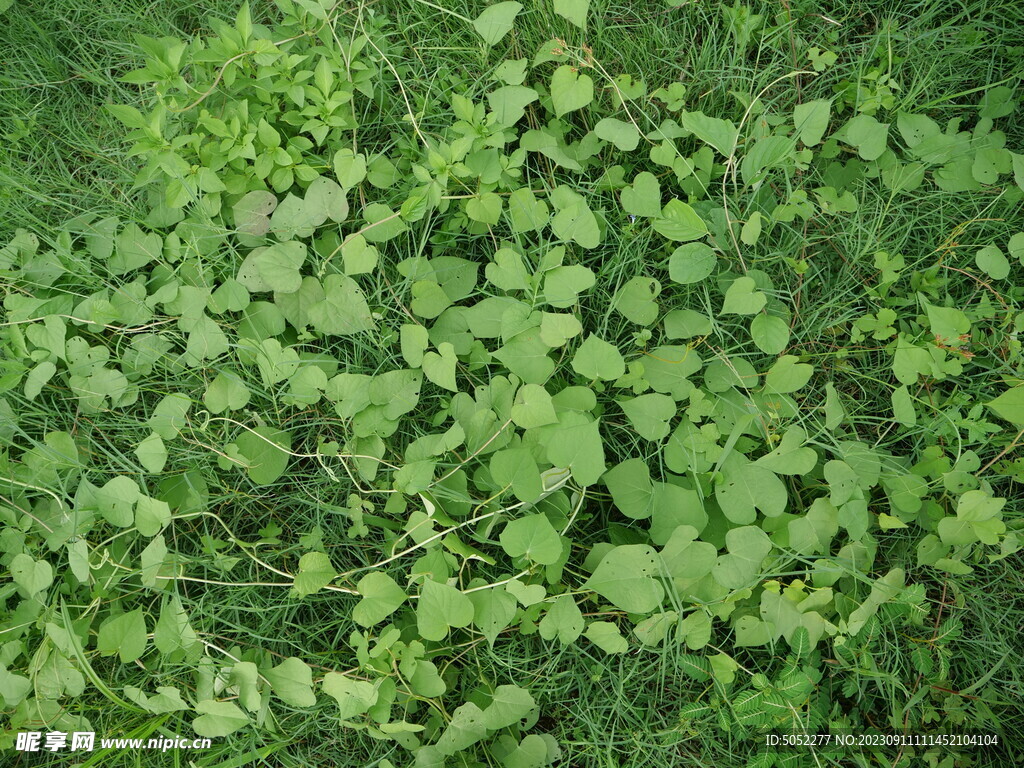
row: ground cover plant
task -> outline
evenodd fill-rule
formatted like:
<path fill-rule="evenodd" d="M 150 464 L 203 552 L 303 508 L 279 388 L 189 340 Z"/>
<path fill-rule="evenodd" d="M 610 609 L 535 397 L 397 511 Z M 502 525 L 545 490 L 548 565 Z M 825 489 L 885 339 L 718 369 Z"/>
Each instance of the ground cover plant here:
<path fill-rule="evenodd" d="M 0 333 L 0 687 L 5 765 L 506 766 L 1009 766 L 1024 759 L 1021 542 L 1024 423 L 1024 137 L 1020 128 L 1024 11 L 1014 3 L 706 3 L 333 1 L 0 3 L 8 43 L 0 73 L 0 280 L 5 288 Z M 202 752 L 18 751 L 17 733 L 33 731 L 212 739 Z M 878 738 L 792 747 L 766 736 L 828 734 Z"/>

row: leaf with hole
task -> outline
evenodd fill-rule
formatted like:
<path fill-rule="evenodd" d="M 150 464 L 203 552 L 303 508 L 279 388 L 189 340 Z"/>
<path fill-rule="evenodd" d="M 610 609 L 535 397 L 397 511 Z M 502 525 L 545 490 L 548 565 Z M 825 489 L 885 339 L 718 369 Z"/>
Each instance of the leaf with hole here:
<path fill-rule="evenodd" d="M 649 613 L 660 605 L 664 597 L 664 587 L 656 578 L 662 576 L 660 559 L 656 551 L 648 545 L 633 544 L 616 546 L 604 556 L 583 587 L 594 591 L 621 609 L 633 613 Z"/>

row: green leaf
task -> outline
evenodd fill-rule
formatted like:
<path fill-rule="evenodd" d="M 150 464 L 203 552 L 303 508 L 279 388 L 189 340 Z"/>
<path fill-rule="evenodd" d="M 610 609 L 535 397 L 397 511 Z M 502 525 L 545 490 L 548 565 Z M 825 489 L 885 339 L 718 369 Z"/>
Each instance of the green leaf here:
<path fill-rule="evenodd" d="M 300 558 L 292 589 L 295 595 L 300 599 L 319 591 L 338 576 L 328 556 L 321 552 L 310 552 L 305 554 Z"/>
<path fill-rule="evenodd" d="M 754 315 L 761 311 L 767 303 L 767 295 L 758 289 L 753 278 L 746 276 L 735 278 L 726 292 L 722 310 L 722 314 Z"/>
<path fill-rule="evenodd" d="M 413 298 L 410 307 L 417 316 L 428 319 L 432 319 L 437 317 L 453 303 L 439 284 L 431 280 L 421 280 L 414 283 L 412 287 L 412 294 Z"/>
<path fill-rule="evenodd" d="M 316 698 L 312 686 L 312 670 L 307 664 L 297 657 L 289 657 L 274 667 L 263 671 L 263 675 L 269 684 L 272 690 L 282 701 L 293 706 L 302 707 L 310 707 L 316 705 Z"/>
<path fill-rule="evenodd" d="M 164 440 L 170 440 L 178 436 L 179 432 L 186 424 L 186 417 L 192 401 L 185 394 L 173 393 L 165 396 L 156 407 L 147 423 L 150 428 Z"/>
<path fill-rule="evenodd" d="M 155 536 L 171 522 L 171 513 L 168 503 L 160 499 L 156 499 L 145 496 L 141 496 L 136 502 L 135 517 L 135 525 L 139 533 L 144 536 Z"/>
<path fill-rule="evenodd" d="M 135 453 L 141 464 L 149 473 L 156 474 L 162 472 L 168 458 L 168 454 L 162 438 L 157 434 L 153 432 L 136 447 Z"/>
<path fill-rule="evenodd" d="M 580 346 L 574 356 L 571 364 L 574 371 L 585 378 L 591 380 L 614 380 L 620 378 L 625 372 L 625 364 L 621 354 L 616 347 L 591 333 Z"/>
<path fill-rule="evenodd" d="M 602 479 L 610 491 L 615 505 L 621 513 L 633 519 L 645 519 L 650 517 L 653 508 L 654 488 L 646 461 L 639 458 L 633 458 L 620 463 L 605 473 Z"/>
<path fill-rule="evenodd" d="M 581 29 L 585 29 L 587 12 L 589 8 L 590 0 L 554 0 L 554 9 L 555 13 L 565 18 Z"/>
<path fill-rule="evenodd" d="M 539 468 L 531 451 L 524 448 L 497 450 L 490 460 L 490 470 L 493 480 L 501 487 L 511 487 L 516 498 L 525 503 L 533 502 L 541 496 L 544 490 Z"/>
<path fill-rule="evenodd" d="M 552 77 L 550 88 L 552 103 L 556 116 L 561 117 L 569 112 L 583 108 L 591 103 L 594 94 L 593 81 L 588 75 L 579 73 L 572 67 L 568 65 L 562 65 L 555 70 Z"/>
<path fill-rule="evenodd" d="M 514 404 L 511 410 L 511 420 L 518 426 L 524 429 L 528 429 L 554 423 L 557 421 L 550 394 L 541 386 L 534 384 L 524 384 L 517 393 Z"/>
<path fill-rule="evenodd" d="M 48 588 L 53 583 L 53 570 L 49 562 L 42 560 L 36 561 L 29 554 L 19 553 L 12 558 L 9 568 L 14 583 L 21 587 L 30 598 Z"/>
<path fill-rule="evenodd" d="M 717 265 L 717 258 L 712 248 L 704 243 L 688 243 L 676 248 L 669 258 L 669 271 L 671 279 L 675 282 L 683 284 L 690 284 L 699 282 L 711 275 Z"/>
<path fill-rule="evenodd" d="M 321 211 L 307 204 L 305 200 L 289 192 L 279 203 L 270 219 L 270 228 L 275 237 L 282 242 L 293 241 L 297 238 L 308 238 L 312 236 L 319 225 L 323 223 L 321 216 Z"/>
<path fill-rule="evenodd" d="M 483 711 L 474 702 L 468 702 L 455 709 L 448 725 L 436 743 L 435 748 L 440 754 L 450 756 L 467 749 L 487 735 L 487 727 Z M 446 764 L 442 761 L 431 765 L 437 768 L 443 768 Z"/>
<path fill-rule="evenodd" d="M 645 171 L 640 173 L 635 177 L 631 186 L 624 187 L 620 194 L 621 203 L 624 211 L 628 214 L 653 218 L 660 216 L 662 208 L 660 183 L 652 173 Z"/>
<path fill-rule="evenodd" d="M 803 388 L 808 382 L 813 374 L 814 369 L 813 365 L 799 362 L 799 357 L 792 355 L 785 355 L 780 357 L 767 373 L 765 381 L 764 389 L 778 394 L 787 394 Z"/>
<path fill-rule="evenodd" d="M 755 345 L 765 354 L 774 355 L 781 353 L 789 344 L 790 332 L 788 324 L 781 318 L 773 315 L 763 314 L 757 314 L 751 322 L 750 331 L 751 337 Z"/>
<path fill-rule="evenodd" d="M 971 490 L 963 494 L 958 500 L 956 517 L 945 517 L 938 522 L 937 531 L 943 543 L 958 546 L 968 545 L 978 541 L 991 545 L 998 545 L 1000 536 L 1006 532 L 1006 526 L 1000 518 L 1007 499 L 992 497 L 982 490 Z"/>
<path fill-rule="evenodd" d="M 689 205 L 674 197 L 663 207 L 660 218 L 656 218 L 653 223 L 654 229 L 668 239 L 681 242 L 695 240 L 708 234 L 707 225 Z"/>
<path fill-rule="evenodd" d="M 755 245 L 761 234 L 763 217 L 760 212 L 754 212 L 741 228 L 740 239 L 744 244 L 751 246 Z"/>
<path fill-rule="evenodd" d="M 498 288 L 505 291 L 524 290 L 530 290 L 530 277 L 523 262 L 522 256 L 517 252 L 509 248 L 501 248 L 494 254 L 493 261 L 485 266 L 485 275 L 487 280 Z"/>
<path fill-rule="evenodd" d="M 47 361 L 43 361 L 34 367 L 26 378 L 24 386 L 24 394 L 29 401 L 34 400 L 40 393 L 43 388 L 56 372 L 56 366 L 53 362 Z"/>
<path fill-rule="evenodd" d="M 364 295 L 358 284 L 351 278 L 346 275 L 331 274 L 327 276 L 323 285 L 325 298 L 310 307 L 308 313 L 310 322 L 316 330 L 323 334 L 340 336 L 353 334 L 374 329 L 376 325 L 372 317 Z"/>
<path fill-rule="evenodd" d="M 696 540 L 699 534 L 697 527 L 683 524 L 676 527 L 667 541 L 661 553 L 662 560 L 666 570 L 673 578 L 690 582 L 694 582 L 711 573 L 718 560 L 718 551 L 714 544 Z"/>
<path fill-rule="evenodd" d="M 756 517 L 755 509 L 760 509 L 767 517 L 777 517 L 785 511 L 788 496 L 785 484 L 773 473 L 759 465 L 742 460 L 735 462 L 726 462 L 722 469 L 723 482 L 716 486 L 715 497 L 725 516 L 732 522 L 739 525 L 754 523 Z"/>
<path fill-rule="evenodd" d="M 346 238 L 341 247 L 341 252 L 343 260 L 345 274 L 349 276 L 371 273 L 376 269 L 379 261 L 379 251 L 375 246 L 369 245 L 364 237 L 360 233 Z"/>
<path fill-rule="evenodd" d="M 1010 270 L 1010 263 L 999 247 L 994 245 L 989 245 L 978 250 L 975 257 L 975 262 L 978 268 L 994 279 L 1001 280 L 1009 276 Z"/>
<path fill-rule="evenodd" d="M 163 238 L 155 233 L 146 233 L 133 223 L 126 226 L 118 236 L 115 241 L 116 248 L 113 257 L 107 262 L 106 267 L 111 274 L 120 276 L 147 265 L 161 257 L 163 249 Z"/>
<path fill-rule="evenodd" d="M 538 99 L 539 95 L 534 89 L 518 85 L 508 85 L 487 94 L 488 102 L 498 124 L 510 127 L 516 124 L 525 114 L 525 108 Z"/>
<path fill-rule="evenodd" d="M 498 740 L 503 750 L 507 747 L 510 749 L 499 757 L 503 768 L 542 768 L 550 763 L 548 742 L 542 736 L 535 734 L 527 734 L 517 746 L 514 739 L 509 736 L 501 736 Z"/>
<path fill-rule="evenodd" d="M 1011 256 L 1019 261 L 1024 266 L 1024 232 L 1018 232 L 1010 237 L 1007 244 L 1007 248 Z"/>
<path fill-rule="evenodd" d="M 562 543 L 558 534 L 544 514 L 534 514 L 511 521 L 506 525 L 499 538 L 500 543 L 505 552 L 512 558 L 524 557 L 542 565 L 550 565 L 558 561 L 562 554 Z"/>
<path fill-rule="evenodd" d="M 451 586 L 428 579 L 423 584 L 416 609 L 417 625 L 421 636 L 427 640 L 440 641 L 447 637 L 450 628 L 464 627 L 472 623 L 474 607 L 468 596 Z"/>
<path fill-rule="evenodd" d="M 100 654 L 106 656 L 117 654 L 122 662 L 126 664 L 134 661 L 144 654 L 147 642 L 147 630 L 142 608 L 108 618 L 100 627 L 97 638 L 97 649 Z"/>
<path fill-rule="evenodd" d="M 112 479 L 96 492 L 95 496 L 98 509 L 100 513 L 111 525 L 124 528 L 132 525 L 134 520 L 134 512 L 133 508 L 140 495 L 140 491 L 136 482 L 127 476 L 121 475 Z"/>
<path fill-rule="evenodd" d="M 537 704 L 528 690 L 514 685 L 500 685 L 494 691 L 491 702 L 483 712 L 483 724 L 490 730 L 498 730 L 518 725 L 520 721 L 527 717 L 537 708 Z"/>
<path fill-rule="evenodd" d="M 679 116 L 683 128 L 697 136 L 700 140 L 716 149 L 723 156 L 730 157 L 736 144 L 737 136 L 737 129 L 734 124 L 726 120 L 706 116 L 701 111 L 693 112 L 682 111 Z"/>
<path fill-rule="evenodd" d="M 270 217 L 278 205 L 278 199 L 273 193 L 265 190 L 255 190 L 248 193 L 236 202 L 232 208 L 236 230 L 243 235 L 261 237 L 267 234 L 270 228 Z"/>
<path fill-rule="evenodd" d="M 670 339 L 687 339 L 710 334 L 713 329 L 712 321 L 707 315 L 688 309 L 681 309 L 670 312 L 664 319 L 665 335 Z"/>
<path fill-rule="evenodd" d="M 557 598 L 538 625 L 538 631 L 542 638 L 549 640 L 557 638 L 562 645 L 568 645 L 574 642 L 582 634 L 585 624 L 582 614 L 571 595 L 563 595 Z"/>
<path fill-rule="evenodd" d="M 346 721 L 365 713 L 376 703 L 378 696 L 378 690 L 373 684 L 359 680 L 353 680 L 343 673 L 335 672 L 329 672 L 324 675 L 323 682 L 323 691 L 337 701 L 340 711 L 340 720 Z"/>
<path fill-rule="evenodd" d="M 745 153 L 740 166 L 741 176 L 745 185 L 756 185 L 763 181 L 767 171 L 774 168 L 785 167 L 791 159 L 795 148 L 793 139 L 781 136 L 770 135 L 755 142 Z"/>
<path fill-rule="evenodd" d="M 913 427 L 917 421 L 917 415 L 914 406 L 912 397 L 906 385 L 902 385 L 894 390 L 891 395 L 891 402 L 893 413 L 893 417 L 896 422 L 907 427 Z"/>
<path fill-rule="evenodd" d="M 604 118 L 598 122 L 594 129 L 595 134 L 600 138 L 614 144 L 619 150 L 628 152 L 634 150 L 638 146 L 640 138 L 639 130 L 630 122 L 626 122 L 613 118 Z"/>
<path fill-rule="evenodd" d="M 539 231 L 548 222 L 549 212 L 547 203 L 542 200 L 537 200 L 533 190 L 528 187 L 523 187 L 516 190 L 509 196 L 507 212 L 509 217 L 511 230 L 516 233 Z"/>
<path fill-rule="evenodd" d="M 645 326 L 653 324 L 656 320 L 659 312 L 659 307 L 656 300 L 661 291 L 661 285 L 659 281 L 644 277 L 635 277 L 630 280 L 617 291 L 611 306 L 631 322 Z"/>
<path fill-rule="evenodd" d="M 821 140 L 828 125 L 832 101 L 823 99 L 806 102 L 796 105 L 794 109 L 793 122 L 801 142 L 808 147 L 817 145 Z"/>
<path fill-rule="evenodd" d="M 334 181 L 324 176 L 319 176 L 311 182 L 305 192 L 304 203 L 312 219 L 318 226 L 329 220 L 339 223 L 347 218 L 349 211 L 349 206 L 344 190 Z"/>
<path fill-rule="evenodd" d="M 367 166 L 363 154 L 355 154 L 351 148 L 343 148 L 336 152 L 333 161 L 334 169 L 340 185 L 344 190 L 351 189 L 361 183 L 366 177 Z"/>
<path fill-rule="evenodd" d="M 569 469 L 574 480 L 581 486 L 588 486 L 597 482 L 606 469 L 603 445 L 600 434 L 598 421 L 578 414 L 567 414 L 546 438 L 547 458 L 555 467 Z"/>
<path fill-rule="evenodd" d="M 713 577 L 717 582 L 728 589 L 739 589 L 749 584 L 759 573 L 764 559 L 772 549 L 772 543 L 761 529 L 755 526 L 746 526 L 728 530 L 725 539 L 728 554 L 720 555 L 712 571 Z"/>
<path fill-rule="evenodd" d="M 352 610 L 352 619 L 361 626 L 366 627 L 374 626 L 387 618 L 405 602 L 408 596 L 392 578 L 383 572 L 377 571 L 364 576 L 355 587 L 363 599 Z"/>
<path fill-rule="evenodd" d="M 501 631 L 509 626 L 516 613 L 516 598 L 505 589 L 493 588 L 494 589 L 478 590 L 469 594 L 474 607 L 474 624 L 486 638 L 492 647 Z M 541 594 L 535 602 L 538 602 L 544 598 L 544 588 L 540 587 Z"/>
<path fill-rule="evenodd" d="M 660 605 L 664 596 L 664 590 L 661 583 L 652 577 L 661 575 L 659 558 L 654 549 L 646 545 L 617 545 L 604 556 L 584 587 L 594 591 L 621 609 L 633 613 L 649 613 Z"/>
<path fill-rule="evenodd" d="M 540 330 L 540 339 L 551 348 L 563 346 L 567 341 L 582 333 L 582 325 L 575 315 L 562 313 L 553 313 L 543 312 Z"/>
<path fill-rule="evenodd" d="M 251 394 L 243 381 L 236 374 L 220 371 L 208 387 L 203 399 L 206 408 L 213 414 L 219 414 L 227 410 L 238 410 L 245 407 L 249 402 Z"/>
<path fill-rule="evenodd" d="M 554 373 L 555 363 L 548 355 L 550 348 L 541 340 L 538 328 L 532 328 L 514 336 L 503 346 L 493 353 L 494 357 L 503 363 L 512 372 L 528 383 L 541 385 Z"/>
<path fill-rule="evenodd" d="M 211 738 L 221 738 L 229 735 L 249 724 L 250 719 L 234 702 L 207 700 L 196 703 L 195 710 L 201 715 L 194 719 L 192 724 L 195 731 L 199 736 Z"/>
<path fill-rule="evenodd" d="M 607 653 L 625 653 L 628 649 L 628 641 L 621 634 L 617 626 L 613 623 L 605 621 L 595 621 L 588 625 L 584 636 Z"/>
<path fill-rule="evenodd" d="M 596 218 L 591 210 L 584 201 L 580 200 L 572 203 L 559 211 L 550 221 L 552 231 L 561 239 L 565 241 L 574 241 L 582 247 L 588 249 L 596 248 L 600 243 L 600 229 Z"/>
<path fill-rule="evenodd" d="M 544 286 L 544 298 L 546 302 L 557 308 L 569 308 L 578 301 L 578 295 L 594 286 L 596 278 L 593 272 L 589 269 L 580 265 L 568 265 L 555 267 L 545 273 Z"/>
<path fill-rule="evenodd" d="M 277 481 L 284 473 L 288 464 L 291 445 L 291 433 L 264 425 L 245 431 L 235 441 L 239 451 L 248 461 L 247 473 L 251 480 L 258 485 L 268 485 Z"/>
<path fill-rule="evenodd" d="M 868 161 L 876 160 L 886 151 L 889 124 L 880 123 L 872 116 L 861 114 L 854 117 L 844 125 L 836 135 L 844 141 L 857 149 L 861 159 Z"/>
<path fill-rule="evenodd" d="M 1017 385 L 986 404 L 996 415 L 1013 424 L 1024 427 L 1024 385 Z"/>
<path fill-rule="evenodd" d="M 486 192 L 468 200 L 466 206 L 466 212 L 468 217 L 473 220 L 488 225 L 496 225 L 501 218 L 502 204 L 502 198 L 493 192 Z"/>
<path fill-rule="evenodd" d="M 473 22 L 474 28 L 487 46 L 493 46 L 505 36 L 512 28 L 516 17 L 523 7 L 519 2 L 500 2 L 486 8 Z"/>
<path fill-rule="evenodd" d="M 456 366 L 457 360 L 453 345 L 448 342 L 441 342 L 437 348 L 438 352 L 428 352 L 424 354 L 422 361 L 422 369 L 426 378 L 435 384 L 443 388 L 455 392 L 459 391 L 456 384 Z"/>
<path fill-rule="evenodd" d="M 676 415 L 676 402 L 670 397 L 663 394 L 646 394 L 627 400 L 620 400 L 619 403 L 636 432 L 646 440 L 657 441 L 667 436 L 670 430 L 669 421 Z"/>

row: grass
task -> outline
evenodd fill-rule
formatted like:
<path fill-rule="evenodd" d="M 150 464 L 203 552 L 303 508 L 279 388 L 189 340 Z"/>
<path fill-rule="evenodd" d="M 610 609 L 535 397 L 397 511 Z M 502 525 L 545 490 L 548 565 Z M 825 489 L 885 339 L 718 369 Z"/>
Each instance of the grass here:
<path fill-rule="evenodd" d="M 684 82 L 688 109 L 740 121 L 754 93 L 769 110 L 785 111 L 798 101 L 848 94 L 847 115 L 871 93 L 880 76 L 891 78 L 890 113 L 926 110 L 941 122 L 976 104 L 983 89 L 1002 83 L 1017 87 L 1024 76 L 1024 6 L 1005 0 L 751 3 L 769 30 L 745 47 L 723 21 L 722 5 L 593 1 L 585 39 L 543 3 L 524 3 L 509 56 L 531 58 L 551 39 L 576 34 L 608 72 L 631 74 L 655 86 Z M 141 221 L 143 208 L 132 188 L 136 167 L 120 124 L 102 107 L 110 103 L 145 104 L 142 90 L 119 79 L 140 61 L 134 35 L 191 37 L 208 31 L 211 19 L 234 20 L 235 0 L 60 0 L 39 4 L 17 0 L 2 17 L 6 41 L 0 72 L 0 243 L 29 228 L 53 247 L 58 227 L 84 212 Z M 879 251 L 904 255 L 921 291 L 902 298 L 901 314 L 924 313 L 920 298 L 939 285 L 965 306 L 993 289 L 950 273 L 970 265 L 974 248 L 1020 224 L 1020 199 L 926 190 L 897 196 L 856 181 L 847 184 L 861 204 L 855 214 L 806 225 L 799 219 L 778 229 L 771 249 L 750 264 L 772 280 L 775 296 L 791 304 L 793 344 L 835 381 L 859 437 L 899 457 L 915 455 L 951 417 L 948 405 L 963 397 L 962 419 L 970 404 L 992 399 L 969 379 L 956 381 L 952 393 L 916 390 L 914 396 L 945 409 L 908 430 L 889 429 L 890 360 L 870 338 L 854 366 L 841 331 L 883 305 L 864 291 Z M 292 573 L 311 536 L 345 569 L 373 562 L 374 548 L 346 537 L 349 483 L 325 483 L 320 466 L 307 461 L 291 471 L 286 485 L 260 495 L 241 479 L 205 490 L 193 517 L 176 525 L 174 548 L 222 577 L 180 587 L 180 596 L 210 655 L 230 658 L 257 646 L 278 657 L 298 656 L 314 666 L 314 676 L 356 666 L 350 643 L 355 596 L 325 591 L 304 601 L 282 600 L 284 590 L 268 567 Z M 453 645 L 444 677 L 450 688 L 472 697 L 481 681 L 525 680 L 543 703 L 542 729 L 558 739 L 567 765 L 594 768 L 750 765 L 762 750 L 756 737 L 724 739 L 713 719 L 680 723 L 679 705 L 707 697 L 708 689 L 683 673 L 677 644 L 610 657 L 589 646 L 556 647 L 534 635 L 515 636 L 507 643 Z M 895 719 L 908 702 L 937 711 L 955 698 L 968 724 L 984 722 L 1009 734 L 1024 732 L 1021 556 L 977 564 L 974 576 L 941 579 L 914 565 L 916 538 L 886 539 L 890 561 L 905 559 L 941 619 L 912 639 L 883 615 L 876 642 L 845 658 L 826 659 L 838 709 Z M 425 134 L 433 136 L 448 126 L 452 93 L 483 99 L 493 65 L 466 22 L 482 9 L 481 2 L 444 1 L 446 13 L 418 0 L 382 0 L 345 10 L 369 24 L 369 10 L 387 20 L 384 78 L 396 77 L 394 98 L 378 100 L 361 125 L 366 142 L 400 133 L 408 99 Z M 395 744 L 339 727 L 333 709 L 285 708 L 277 723 L 220 740 L 195 763 L 204 766 L 407 765 L 409 756 Z M 590 304 L 595 331 L 624 349 L 638 350 L 629 325 L 610 309 L 617 288 L 649 264 L 664 261 L 649 233 L 634 232 L 616 206 L 615 195 L 597 190 L 594 178 L 581 177 L 578 188 L 595 195 L 609 228 L 606 247 L 587 263 L 599 276 Z M 38 401 L 18 414 L 18 439 L 59 428 L 90 433 L 103 465 L 133 472 L 132 448 L 149 431 L 131 416 L 105 412 L 92 419 L 47 410 Z M 128 733 L 144 722 L 88 689 L 75 705 L 100 733 Z M 576 544 L 589 546 L 603 539 L 610 522 L 625 543 L 637 528 L 614 513 L 609 499 L 596 489 Z M 398 353 L 364 341 L 349 348 L 343 366 L 365 372 L 402 367 Z M 418 244 L 484 260 L 488 239 L 434 230 Z M 923 694 L 911 652 L 924 643 L 949 670 L 945 684 Z M 179 367 L 172 378 L 148 380 L 147 402 L 182 388 L 199 392 L 206 386 L 202 372 Z M 177 448 L 199 473 L 162 482 L 181 486 L 216 468 L 216 458 L 198 435 Z M 644 454 L 643 442 L 610 419 L 606 450 L 622 458 Z M 711 342 L 729 354 L 753 356 L 742 327 L 723 323 Z M 340 428 L 333 414 L 313 410 L 285 415 L 310 436 Z M 187 765 L 188 753 L 158 759 L 138 753 L 104 756 L 93 765 Z M 96 673 L 118 688 L 145 677 L 132 667 L 96 657 Z M 786 652 L 740 651 L 735 657 L 750 670 L 776 674 Z M 974 753 L 975 765 L 996 768 L 1024 758 L 1024 744 Z M 991 380 L 1015 374 L 995 344 L 978 356 Z M 976 451 L 984 464 L 1009 444 L 1004 434 L 955 446 Z M 890 765 L 866 752 L 821 759 L 820 766 Z M 1019 482 L 1002 479 L 1007 519 L 1022 520 Z M 838 54 L 835 65 L 818 74 L 803 53 L 812 46 Z M 811 169 L 805 187 L 836 186 L 842 167 Z M 1021 120 L 1003 121 L 1007 147 L 1024 148 Z M 383 307 L 409 287 L 380 283 L 374 301 Z M 942 268 L 936 267 L 936 251 L 970 221 Z M 189 679 L 198 659 L 183 657 L 167 678 Z M 715 305 L 708 288 L 692 288 L 690 306 Z M 262 538 L 280 541 L 244 551 L 230 543 Z M 401 438 L 408 443 L 432 429 L 428 424 L 410 426 Z M 807 280 L 790 268 L 792 258 L 814 266 Z M 95 291 L 94 276 L 82 271 L 80 293 Z M 639 104 L 637 119 L 655 121 L 657 109 Z M 528 182 L 548 188 L 553 177 L 539 172 Z M 380 495 L 374 515 L 394 516 Z M 270 3 L 252 3 L 255 17 L 269 13 Z M 293 448 L 298 453 L 315 449 L 312 437 Z"/>

